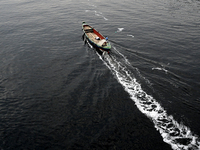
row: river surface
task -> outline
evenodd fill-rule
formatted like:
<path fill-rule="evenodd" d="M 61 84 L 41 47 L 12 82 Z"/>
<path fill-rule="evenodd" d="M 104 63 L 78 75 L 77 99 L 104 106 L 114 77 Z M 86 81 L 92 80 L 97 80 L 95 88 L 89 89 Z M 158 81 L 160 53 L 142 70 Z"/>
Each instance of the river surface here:
<path fill-rule="evenodd" d="M 8 150 L 35 149 L 39 150 L 50 149 L 85 149 L 150 150 L 196 150 L 200 149 L 200 28 L 200 0 L 194 0 L 112 0 L 39 0 L 0 0 L 0 7 L 0 141 L 0 150 Z M 83 20 L 108 37 L 112 47 L 110 55 L 101 56 L 84 37 L 81 26 Z"/>

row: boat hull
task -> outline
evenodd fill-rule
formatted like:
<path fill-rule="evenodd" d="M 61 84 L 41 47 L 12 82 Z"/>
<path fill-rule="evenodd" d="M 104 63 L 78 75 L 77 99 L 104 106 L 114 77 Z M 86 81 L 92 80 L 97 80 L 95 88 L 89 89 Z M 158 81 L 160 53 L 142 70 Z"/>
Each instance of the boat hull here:
<path fill-rule="evenodd" d="M 91 44 L 97 48 L 98 48 L 102 51 L 109 51 L 111 49 L 111 45 L 110 44 L 102 34 L 100 33 L 95 29 L 89 25 L 84 22 L 82 24 L 82 29 L 86 37 Z M 98 38 L 100 39 L 97 39 Z"/>

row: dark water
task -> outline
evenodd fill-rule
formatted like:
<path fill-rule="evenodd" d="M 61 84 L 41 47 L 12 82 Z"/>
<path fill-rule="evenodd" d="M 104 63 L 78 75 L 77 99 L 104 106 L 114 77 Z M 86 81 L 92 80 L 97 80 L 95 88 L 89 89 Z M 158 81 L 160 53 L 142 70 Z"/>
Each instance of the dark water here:
<path fill-rule="evenodd" d="M 0 150 L 27 149 L 120 149 L 150 150 L 191 149 L 200 149 L 200 92 L 200 65 L 199 61 L 200 55 L 200 0 L 135 0 L 115 1 L 85 0 L 81 1 L 61 0 L 40 1 L 16 0 L 1 0 L 0 5 L 0 137 Z M 83 41 L 81 27 L 82 20 L 93 26 L 103 34 L 109 37 L 112 47 L 111 57 L 106 54 L 103 59 L 88 43 Z"/>

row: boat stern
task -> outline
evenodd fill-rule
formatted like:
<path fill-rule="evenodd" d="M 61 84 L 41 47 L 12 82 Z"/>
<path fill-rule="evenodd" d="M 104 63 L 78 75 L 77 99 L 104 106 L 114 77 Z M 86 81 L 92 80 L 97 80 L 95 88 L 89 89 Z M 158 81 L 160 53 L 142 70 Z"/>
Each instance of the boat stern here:
<path fill-rule="evenodd" d="M 112 49 L 111 48 L 111 46 L 110 42 L 107 42 L 107 45 L 102 48 L 104 48 L 108 50 Z"/>
<path fill-rule="evenodd" d="M 110 42 L 106 41 L 108 40 L 102 39 L 98 44 L 97 42 L 97 46 L 102 49 L 107 51 L 111 49 L 111 45 Z"/>

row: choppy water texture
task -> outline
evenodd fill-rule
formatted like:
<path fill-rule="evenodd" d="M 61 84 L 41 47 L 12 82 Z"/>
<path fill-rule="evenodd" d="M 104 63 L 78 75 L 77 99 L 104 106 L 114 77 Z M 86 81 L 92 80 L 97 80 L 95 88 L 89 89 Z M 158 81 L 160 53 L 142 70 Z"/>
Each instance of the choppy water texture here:
<path fill-rule="evenodd" d="M 165 1 L 161 0 L 107 1 L 92 0 L 77 1 L 53 0 L 49 1 L 3 0 L 0 4 L 0 92 L 0 148 L 4 150 L 11 149 L 131 149 L 142 150 L 147 149 L 158 150 L 162 149 L 187 150 L 195 150 L 200 149 L 200 131 L 199 127 L 200 121 L 200 69 L 199 65 L 200 51 L 200 19 L 199 15 L 200 7 L 200 1 L 174 0 Z M 110 55 L 106 54 L 102 56 L 82 37 L 81 25 L 82 21 L 89 23 L 104 35 L 109 37 L 112 47 Z"/>

